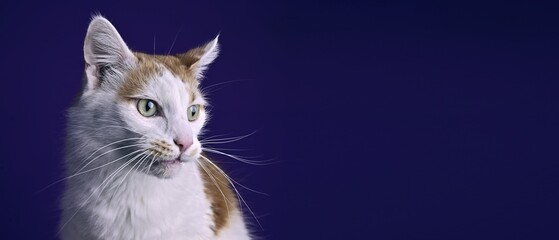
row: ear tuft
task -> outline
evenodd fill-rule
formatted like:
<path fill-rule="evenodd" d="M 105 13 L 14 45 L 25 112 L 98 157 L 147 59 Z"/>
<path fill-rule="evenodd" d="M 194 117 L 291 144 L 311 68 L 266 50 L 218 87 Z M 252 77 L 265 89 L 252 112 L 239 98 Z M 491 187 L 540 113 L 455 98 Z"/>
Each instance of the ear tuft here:
<path fill-rule="evenodd" d="M 92 89 L 98 86 L 101 81 L 115 81 L 122 77 L 124 71 L 129 68 L 133 63 L 135 58 L 133 54 L 127 46 L 116 29 L 108 20 L 98 15 L 94 17 L 89 25 L 84 44 L 84 57 L 87 64 L 88 87 Z"/>
<path fill-rule="evenodd" d="M 219 46 L 218 42 L 219 34 L 213 40 L 207 43 L 202 46 L 192 49 L 185 53 L 177 55 L 181 62 L 194 72 L 197 78 L 200 79 L 207 68 L 217 57 L 219 53 Z"/>

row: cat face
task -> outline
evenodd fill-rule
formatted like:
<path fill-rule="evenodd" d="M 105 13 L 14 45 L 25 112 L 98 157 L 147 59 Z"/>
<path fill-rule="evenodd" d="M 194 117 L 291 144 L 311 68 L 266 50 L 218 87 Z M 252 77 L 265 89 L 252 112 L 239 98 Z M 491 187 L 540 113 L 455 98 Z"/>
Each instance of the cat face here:
<path fill-rule="evenodd" d="M 103 17 L 95 17 L 90 24 L 84 46 L 84 55 L 86 62 L 86 84 L 78 106 L 80 114 L 76 114 L 76 124 L 89 125 L 90 132 L 81 132 L 81 134 L 89 134 L 88 138 L 97 145 L 113 144 L 109 148 L 114 151 L 104 162 L 116 161 L 131 171 L 137 171 L 163 178 L 173 177 L 180 171 L 182 163 L 193 161 L 200 157 L 201 145 L 198 139 L 207 118 L 206 102 L 199 88 L 199 80 L 204 70 L 218 56 L 217 38 L 203 46 L 178 55 L 149 55 L 130 51 L 114 27 Z"/>
<path fill-rule="evenodd" d="M 183 80 L 187 75 L 183 76 L 179 73 L 175 73 L 152 57 L 144 55 L 136 54 L 139 63 L 130 73 L 117 92 L 118 104 L 118 112 L 123 123 L 142 137 L 138 142 L 144 142 L 148 156 L 141 168 L 157 176 L 167 177 L 172 175 L 179 170 L 181 162 L 194 161 L 198 158 L 201 151 L 201 146 L 197 136 L 201 131 L 206 118 L 205 101 L 197 88 L 197 84 L 193 84 L 187 80 Z"/>

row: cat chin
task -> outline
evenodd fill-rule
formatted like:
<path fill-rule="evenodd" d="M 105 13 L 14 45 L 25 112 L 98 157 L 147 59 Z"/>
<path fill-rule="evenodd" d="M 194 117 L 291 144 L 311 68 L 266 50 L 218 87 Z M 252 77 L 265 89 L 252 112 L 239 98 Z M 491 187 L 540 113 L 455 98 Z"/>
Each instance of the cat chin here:
<path fill-rule="evenodd" d="M 179 161 L 167 161 L 163 162 L 160 162 L 152 167 L 151 172 L 150 170 L 149 175 L 152 175 L 158 178 L 165 179 L 170 179 L 178 175 L 182 168 L 184 163 Z"/>
<path fill-rule="evenodd" d="M 200 157 L 199 153 L 194 156 L 186 156 L 184 154 L 177 159 L 173 160 L 158 161 L 152 165 L 148 174 L 162 179 L 170 179 L 174 177 L 179 174 L 181 170 L 184 166 L 186 164 L 194 163 Z"/>

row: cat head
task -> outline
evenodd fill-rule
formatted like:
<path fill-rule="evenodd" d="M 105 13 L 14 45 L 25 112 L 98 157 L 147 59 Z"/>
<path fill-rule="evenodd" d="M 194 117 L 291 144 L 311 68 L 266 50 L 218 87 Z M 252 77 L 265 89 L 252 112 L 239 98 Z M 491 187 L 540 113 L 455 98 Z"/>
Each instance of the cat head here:
<path fill-rule="evenodd" d="M 84 43 L 85 73 L 85 82 L 82 94 L 77 105 L 71 110 L 70 123 L 71 132 L 75 138 L 86 138 L 79 147 L 90 145 L 97 149 L 106 146 L 113 151 L 104 161 L 116 161 L 131 167 L 136 171 L 140 171 L 162 178 L 173 177 L 180 169 L 182 163 L 196 160 L 200 155 L 202 149 L 198 138 L 207 119 L 206 102 L 199 87 L 199 82 L 205 69 L 218 55 L 217 37 L 206 44 L 182 54 L 172 55 L 152 55 L 131 51 L 113 25 L 105 18 L 96 15 L 90 23 Z"/>

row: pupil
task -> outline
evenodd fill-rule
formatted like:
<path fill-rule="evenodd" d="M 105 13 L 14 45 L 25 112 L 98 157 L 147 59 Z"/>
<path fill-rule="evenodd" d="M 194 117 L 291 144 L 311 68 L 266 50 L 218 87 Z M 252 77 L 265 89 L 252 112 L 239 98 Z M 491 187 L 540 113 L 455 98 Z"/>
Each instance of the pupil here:
<path fill-rule="evenodd" d="M 151 101 L 147 103 L 146 106 L 146 111 L 150 111 L 153 107 L 153 101 L 152 103 Z"/>

